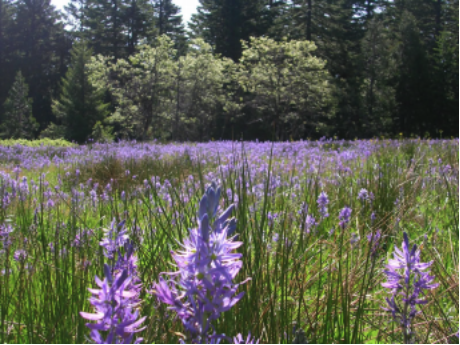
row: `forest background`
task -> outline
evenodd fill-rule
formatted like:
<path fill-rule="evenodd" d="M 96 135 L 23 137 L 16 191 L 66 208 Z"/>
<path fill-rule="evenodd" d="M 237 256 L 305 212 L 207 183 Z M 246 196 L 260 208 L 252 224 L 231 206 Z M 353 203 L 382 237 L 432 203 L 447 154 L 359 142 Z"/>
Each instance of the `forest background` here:
<path fill-rule="evenodd" d="M 318 138 L 322 136 L 345 138 L 368 138 L 385 136 L 458 137 L 459 0 L 202 0 L 186 31 L 178 7 L 170 0 L 73 0 L 60 12 L 47 0 L 0 0 L 0 135 L 4 138 L 64 138 L 82 143 L 88 140 L 138 139 L 185 140 L 240 139 L 280 140 Z"/>

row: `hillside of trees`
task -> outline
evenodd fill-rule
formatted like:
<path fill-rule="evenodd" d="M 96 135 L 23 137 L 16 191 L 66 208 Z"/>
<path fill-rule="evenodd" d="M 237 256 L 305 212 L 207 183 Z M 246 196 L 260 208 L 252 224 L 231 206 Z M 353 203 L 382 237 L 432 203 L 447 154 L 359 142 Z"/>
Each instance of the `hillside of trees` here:
<path fill-rule="evenodd" d="M 59 11 L 47 0 L 0 0 L 0 138 L 63 138 L 81 143 L 91 140 L 110 140 L 119 139 L 197 141 L 216 139 L 241 139 L 282 140 L 316 138 L 324 136 L 344 138 L 367 138 L 384 136 L 459 137 L 459 11 L 458 0 L 202 0 L 188 27 L 183 22 L 179 7 L 170 0 L 71 0 L 64 11 Z"/>

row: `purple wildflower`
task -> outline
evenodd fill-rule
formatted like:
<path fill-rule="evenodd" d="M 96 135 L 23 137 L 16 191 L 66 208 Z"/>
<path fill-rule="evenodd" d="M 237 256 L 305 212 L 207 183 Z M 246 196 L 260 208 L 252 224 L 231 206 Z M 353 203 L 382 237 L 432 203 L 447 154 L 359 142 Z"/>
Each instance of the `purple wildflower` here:
<path fill-rule="evenodd" d="M 114 272 L 120 273 L 126 270 L 131 280 L 127 285 L 127 289 L 135 293 L 135 295 L 131 297 L 131 303 L 140 303 L 139 295 L 141 290 L 142 284 L 140 279 L 138 275 L 137 266 L 137 257 L 134 253 L 134 248 L 133 244 L 129 241 L 127 241 L 124 246 L 124 256 L 119 251 L 118 255 L 118 259 L 114 267 Z"/>
<path fill-rule="evenodd" d="M 245 340 L 241 334 L 236 335 L 238 336 L 233 337 L 233 343 L 236 344 L 258 344 L 259 342 L 259 340 L 252 337 L 250 331 L 246 339 Z"/>
<path fill-rule="evenodd" d="M 273 226 L 278 217 L 278 213 L 272 213 L 270 210 L 267 215 L 268 222 L 268 226 L 271 227 Z"/>
<path fill-rule="evenodd" d="M 132 343 L 134 334 L 143 330 L 145 327 L 138 328 L 145 321 L 146 317 L 139 318 L 139 310 L 132 310 L 137 306 L 132 304 L 131 300 L 137 293 L 128 289 L 132 279 L 128 275 L 128 271 L 124 270 L 113 277 L 108 265 L 104 265 L 105 278 L 102 282 L 96 275 L 95 280 L 100 289 L 88 289 L 92 295 L 90 302 L 96 310 L 96 313 L 79 312 L 84 319 L 98 322 L 94 323 L 87 323 L 86 326 L 91 329 L 91 337 L 94 342 L 100 344 L 123 344 Z M 102 331 L 107 332 L 107 336 L 105 339 L 99 332 Z M 133 343 L 140 343 L 143 339 L 138 337 Z"/>
<path fill-rule="evenodd" d="M 359 242 L 360 238 L 359 234 L 357 233 L 353 233 L 351 234 L 350 245 L 351 243 L 352 247 L 356 247 L 354 246 Z"/>
<path fill-rule="evenodd" d="M 328 206 L 329 202 L 328 196 L 325 192 L 321 192 L 317 200 L 317 201 L 319 212 L 321 215 L 321 217 L 326 218 L 329 216 L 328 211 L 327 204 Z"/>
<path fill-rule="evenodd" d="M 10 236 L 13 231 L 13 229 L 11 225 L 0 225 L 0 240 L 2 244 L 3 249 L 1 249 L 6 251 L 8 249 L 12 242 Z"/>
<path fill-rule="evenodd" d="M 240 259 L 242 254 L 232 252 L 243 244 L 227 237 L 236 229 L 236 222 L 234 218 L 228 219 L 234 207 L 233 204 L 218 217 L 211 228 L 209 221 L 209 217 L 213 218 L 217 210 L 220 191 L 213 183 L 201 200 L 199 208 L 199 227 L 190 230 L 190 235 L 181 245 L 183 249 L 172 254 L 179 271 L 166 273 L 174 278 L 167 281 L 160 277 L 159 282 L 153 285 L 153 292 L 157 297 L 159 301 L 170 305 L 169 309 L 173 310 L 177 313 L 190 337 L 190 341 L 198 343 L 212 341 L 216 338 L 215 334 L 209 334 L 213 327 L 211 322 L 219 317 L 221 313 L 227 311 L 243 297 L 244 292 L 235 295 L 239 285 L 245 282 L 238 284 L 232 283 L 242 266 Z"/>
<path fill-rule="evenodd" d="M 368 200 L 369 200 L 369 192 L 365 189 L 364 188 L 360 190 L 358 194 L 358 199 L 363 203 Z"/>
<path fill-rule="evenodd" d="M 22 262 L 26 260 L 28 256 L 26 251 L 22 249 L 17 249 L 19 250 L 16 250 L 13 256 L 14 260 L 18 262 Z"/>
<path fill-rule="evenodd" d="M 81 248 L 88 243 L 88 241 L 93 233 L 92 230 L 84 230 L 82 231 L 76 235 L 75 239 L 72 244 L 72 246 L 79 248 Z"/>
<path fill-rule="evenodd" d="M 428 272 L 423 272 L 434 262 L 422 263 L 420 260 L 420 251 L 415 244 L 410 250 L 408 234 L 404 231 L 402 246 L 402 250 L 395 246 L 394 259 L 390 259 L 386 268 L 387 282 L 382 283 L 382 287 L 391 289 L 392 293 L 391 297 L 386 299 L 388 307 L 383 309 L 391 312 L 395 321 L 400 323 L 403 329 L 404 343 L 410 343 L 413 332 L 412 327 L 412 322 L 417 313 L 416 308 L 417 304 L 426 304 L 427 300 L 420 299 L 420 295 L 423 295 L 423 289 L 433 289 L 439 286 L 438 282 L 433 284 L 434 276 L 430 276 Z M 401 303 L 397 302 L 397 296 L 402 296 Z"/>
<path fill-rule="evenodd" d="M 318 224 L 313 216 L 309 215 L 307 215 L 305 223 L 305 227 L 304 230 L 306 233 L 310 233 L 311 230 L 315 228 Z"/>
<path fill-rule="evenodd" d="M 343 229 L 345 229 L 350 221 L 350 220 L 352 209 L 348 207 L 344 207 L 344 208 L 340 210 L 339 215 L 339 221 L 340 219 L 339 226 Z"/>
<path fill-rule="evenodd" d="M 374 256 L 375 256 L 379 245 L 379 241 L 381 237 L 381 235 L 380 230 L 375 230 L 377 231 L 373 234 L 371 233 L 367 235 L 368 242 L 370 243 L 372 247 L 371 250 L 371 255 Z"/>
<path fill-rule="evenodd" d="M 113 260 L 116 252 L 118 248 L 123 247 L 128 238 L 127 231 L 124 226 L 126 221 L 124 220 L 117 225 L 114 218 L 111 224 L 111 228 L 105 230 L 106 234 L 100 244 L 105 250 L 104 254 L 108 259 Z"/>
<path fill-rule="evenodd" d="M 370 217 L 371 219 L 371 224 L 373 224 L 374 223 L 376 219 L 376 215 L 375 212 L 372 212 Z"/>

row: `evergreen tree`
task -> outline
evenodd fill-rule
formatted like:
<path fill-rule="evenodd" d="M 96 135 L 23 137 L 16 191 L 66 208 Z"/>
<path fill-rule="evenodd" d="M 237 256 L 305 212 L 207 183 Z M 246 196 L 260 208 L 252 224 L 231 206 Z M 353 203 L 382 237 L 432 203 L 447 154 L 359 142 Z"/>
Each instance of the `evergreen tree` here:
<path fill-rule="evenodd" d="M 151 3 L 147 0 L 130 0 L 126 12 L 124 20 L 126 22 L 128 43 L 127 52 L 128 56 L 134 54 L 136 49 L 139 45 L 144 43 L 153 42 L 153 37 L 157 35 L 158 33 L 154 26 L 155 22 L 151 19 L 154 17 L 155 10 Z"/>
<path fill-rule="evenodd" d="M 18 139 L 22 138 L 27 139 L 31 139 L 35 137 L 35 132 L 38 128 L 38 124 L 32 114 L 32 99 L 28 97 L 28 87 L 22 74 L 18 72 L 7 98 L 3 106 L 4 110 L 4 113 L 1 120 L 1 126 L 2 136 L 8 138 Z"/>
<path fill-rule="evenodd" d="M 0 0 L 0 77 L 0 105 L 2 105 L 6 98 L 10 87 L 14 80 L 15 75 L 14 70 L 14 62 L 17 58 L 15 52 L 12 48 L 14 42 L 12 38 L 12 31 L 14 24 L 14 10 L 12 2 L 9 0 Z"/>
<path fill-rule="evenodd" d="M 72 49 L 71 63 L 65 76 L 62 80 L 62 86 L 61 93 L 58 99 L 53 102 L 53 110 L 57 119 L 60 121 L 65 128 L 65 135 L 68 140 L 73 140 L 79 142 L 83 142 L 89 138 L 97 122 L 103 121 L 108 114 L 108 105 L 103 102 L 103 90 L 96 89 L 89 81 L 89 72 L 87 66 L 90 60 L 92 52 L 85 43 L 76 43 Z"/>
<path fill-rule="evenodd" d="M 154 0 L 153 2 L 155 21 L 155 27 L 158 35 L 167 35 L 174 42 L 175 48 L 178 52 L 179 55 L 184 55 L 186 48 L 186 38 L 184 26 L 182 20 L 182 15 L 180 15 L 180 8 L 173 3 L 172 0 Z"/>
<path fill-rule="evenodd" d="M 71 18 L 71 22 L 75 36 L 87 42 L 93 50 L 95 54 L 100 54 L 111 57 L 115 60 L 122 58 L 134 53 L 136 46 L 147 41 L 151 41 L 151 38 L 154 33 L 154 20 L 153 16 L 154 10 L 152 4 L 147 0 L 71 0 L 70 4 L 66 7 L 67 12 Z"/>
<path fill-rule="evenodd" d="M 390 39 L 387 31 L 381 21 L 374 18 L 367 23 L 367 31 L 362 41 L 362 47 L 363 75 L 364 79 L 361 90 L 363 109 L 366 115 L 363 120 L 361 135 L 366 137 L 388 135 L 391 133 L 391 123 L 393 115 L 396 110 L 396 78 L 397 68 L 394 44 Z"/>
<path fill-rule="evenodd" d="M 402 133 L 406 136 L 413 135 L 418 135 L 422 136 L 426 133 L 439 128 L 433 127 L 436 113 L 432 106 L 434 95 L 431 90 L 431 79 L 432 67 L 429 62 L 428 55 L 415 18 L 410 12 L 406 11 L 402 14 L 399 30 L 401 41 L 399 47 L 399 67 L 398 84 L 396 97 L 398 105 L 396 126 L 396 131 Z"/>
<path fill-rule="evenodd" d="M 10 62 L 6 65 L 5 81 L 9 79 L 10 74 L 21 71 L 29 87 L 29 95 L 33 100 L 33 115 L 42 126 L 52 120 L 51 101 L 52 96 L 57 93 L 58 83 L 64 72 L 68 61 L 69 40 L 65 33 L 60 13 L 50 4 L 50 0 L 19 0 L 14 2 L 11 13 L 13 24 L 8 35 L 10 44 L 5 52 Z M 0 83 L 4 83 L 2 74 Z M 12 78 L 7 88 L 11 87 Z"/>
<path fill-rule="evenodd" d="M 247 41 L 252 36 L 260 36 L 266 33 L 268 29 L 266 25 L 267 13 L 268 8 L 265 6 L 266 2 L 261 0 L 248 1 L 240 0 L 200 0 L 200 5 L 197 10 L 197 14 L 192 15 L 192 22 L 190 25 L 193 37 L 201 37 L 214 48 L 215 53 L 236 61 L 241 57 L 242 49 L 241 40 Z"/>
<path fill-rule="evenodd" d="M 439 130 L 443 130 L 445 136 L 458 136 L 459 94 L 459 2 L 456 0 L 448 3 L 445 8 L 445 17 L 443 29 L 440 33 L 437 39 L 435 51 L 433 58 L 435 65 L 435 73 L 436 95 L 434 108 L 437 109 L 437 126 Z"/>

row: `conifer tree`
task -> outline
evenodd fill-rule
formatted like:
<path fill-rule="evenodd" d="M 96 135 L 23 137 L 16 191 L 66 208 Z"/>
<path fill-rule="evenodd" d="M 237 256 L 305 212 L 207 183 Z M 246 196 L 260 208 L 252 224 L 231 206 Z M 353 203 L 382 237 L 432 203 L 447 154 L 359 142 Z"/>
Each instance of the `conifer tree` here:
<path fill-rule="evenodd" d="M 151 37 L 155 35 L 154 22 L 154 12 L 153 5 L 147 0 L 71 0 L 66 9 L 70 17 L 74 35 L 79 38 L 86 41 L 95 54 L 100 54 L 111 57 L 115 60 L 126 57 L 134 53 L 135 49 L 139 44 L 153 41 Z"/>
<path fill-rule="evenodd" d="M 15 75 L 13 67 L 13 62 L 15 59 L 15 53 L 12 48 L 14 41 L 11 36 L 14 23 L 14 19 L 13 21 L 14 14 L 12 1 L 8 0 L 0 0 L 0 77 L 0 105 L 3 104 L 7 96 L 10 86 L 13 82 Z"/>
<path fill-rule="evenodd" d="M 248 41 L 251 36 L 259 37 L 267 32 L 266 20 L 269 7 L 266 6 L 266 1 L 258 0 L 251 1 L 237 0 L 200 0 L 200 5 L 197 10 L 197 13 L 192 16 L 192 22 L 190 26 L 193 38 L 201 37 L 214 48 L 214 52 L 237 62 L 241 56 L 242 52 L 242 40 Z"/>
<path fill-rule="evenodd" d="M 4 111 L 1 121 L 1 133 L 3 137 L 17 139 L 21 138 L 28 139 L 33 139 L 35 132 L 38 128 L 38 124 L 32 114 L 32 99 L 28 97 L 28 87 L 20 70 L 16 75 L 15 80 L 9 92 L 8 97 L 3 105 Z"/>
<path fill-rule="evenodd" d="M 368 22 L 368 29 L 362 41 L 362 69 L 364 80 L 361 89 L 361 93 L 363 109 L 366 115 L 363 119 L 361 126 L 362 135 L 368 137 L 375 136 L 388 135 L 391 131 L 391 123 L 393 115 L 396 109 L 396 86 L 395 75 L 397 71 L 397 61 L 395 55 L 395 49 L 386 29 L 381 21 L 374 18 Z"/>
<path fill-rule="evenodd" d="M 184 26 L 182 20 L 182 15 L 180 15 L 180 8 L 174 4 L 171 0 L 154 0 L 153 4 L 155 20 L 155 27 L 158 35 L 160 36 L 164 34 L 168 36 L 174 43 L 174 48 L 177 50 L 179 55 L 184 55 L 186 48 L 186 38 Z"/>
<path fill-rule="evenodd" d="M 91 57 L 91 49 L 84 43 L 76 43 L 72 49 L 71 63 L 65 76 L 62 80 L 62 87 L 60 97 L 53 102 L 53 111 L 56 117 L 62 124 L 65 128 L 65 135 L 68 140 L 73 140 L 79 142 L 83 142 L 89 138 L 97 122 L 103 121 L 108 114 L 108 105 L 103 102 L 104 91 L 100 89 L 96 89 L 89 81 L 89 73 L 87 65 Z"/>
<path fill-rule="evenodd" d="M 14 59 L 10 65 L 11 70 L 6 73 L 21 71 L 29 88 L 29 95 L 33 101 L 33 115 L 41 125 L 52 120 L 51 101 L 53 95 L 57 93 L 59 81 L 65 72 L 68 56 L 68 52 L 71 46 L 65 31 L 61 16 L 49 0 L 18 0 L 13 3 L 13 17 L 14 25 L 11 29 L 9 37 L 12 42 L 8 49 L 8 55 Z M 3 78 L 3 73 L 0 77 L 0 84 Z"/>

